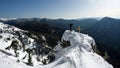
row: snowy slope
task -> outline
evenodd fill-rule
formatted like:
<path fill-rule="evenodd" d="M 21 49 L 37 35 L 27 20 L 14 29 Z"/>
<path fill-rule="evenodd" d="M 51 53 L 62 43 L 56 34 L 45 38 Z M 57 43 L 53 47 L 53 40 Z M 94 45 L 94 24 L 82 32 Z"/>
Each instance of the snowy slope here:
<path fill-rule="evenodd" d="M 15 57 L 15 55 L 14 51 L 10 49 L 11 50 L 6 50 L 5 48 L 11 45 L 11 44 L 13 40 L 17 40 L 20 46 L 22 45 L 21 41 L 17 38 L 19 38 L 19 35 L 16 34 L 16 31 L 21 32 L 19 33 L 23 35 L 21 36 L 26 38 L 25 42 L 26 48 L 31 48 L 31 49 L 35 47 L 34 45 L 33 47 L 34 41 L 34 39 L 32 38 L 30 38 L 22 33 L 26 31 L 24 31 L 12 26 L 7 25 L 2 23 L 0 23 L 0 36 L 2 36 L 2 38 L 0 38 L 0 68 L 17 68 L 15 67 L 22 68 L 113 68 L 112 65 L 111 65 L 105 61 L 102 57 L 93 52 L 92 47 L 93 46 L 95 46 L 95 44 L 94 40 L 90 36 L 73 31 L 66 30 L 63 35 L 61 41 L 65 40 L 66 41 L 70 41 L 70 46 L 64 48 L 61 46 L 61 42 L 58 43 L 54 49 L 56 53 L 55 54 L 55 61 L 49 64 L 45 65 L 41 65 L 42 63 L 37 61 L 36 59 L 37 55 L 32 55 L 32 58 L 33 66 L 26 65 L 28 54 L 24 60 L 23 57 L 28 53 L 24 52 L 23 53 L 23 49 L 18 49 L 19 57 Z M 45 57 L 41 57 L 41 59 L 46 58 L 46 55 Z M 32 42 L 28 44 L 28 41 Z M 45 37 L 42 38 L 45 39 Z"/>
<path fill-rule="evenodd" d="M 57 47 L 56 45 L 56 50 L 57 50 L 59 54 L 56 54 L 56 55 L 58 59 L 58 55 L 65 58 L 67 60 L 63 61 L 66 63 L 56 66 L 56 68 L 62 67 L 60 68 L 67 68 L 68 66 L 72 68 L 113 68 L 112 65 L 111 65 L 105 61 L 102 57 L 93 52 L 91 45 L 91 43 L 93 47 L 95 44 L 94 40 L 89 36 L 87 35 L 72 31 L 71 33 L 68 29 L 63 35 L 62 40 L 70 41 L 70 46 L 66 48 L 62 49 L 59 44 Z M 58 47 L 60 48 L 57 48 Z"/>
<path fill-rule="evenodd" d="M 13 40 L 18 40 L 16 35 L 13 35 L 16 33 L 13 31 L 23 31 L 15 27 L 9 25 L 3 24 L 4 23 L 0 22 L 0 37 L 1 35 L 0 42 L 0 68 L 8 68 L 9 67 L 14 68 L 18 67 L 19 68 L 24 68 L 20 65 L 18 65 L 20 64 L 16 62 L 17 60 L 18 59 L 14 57 L 14 53 L 13 50 L 7 51 L 9 50 L 4 49 L 9 46 L 10 46 Z"/>
<path fill-rule="evenodd" d="M 13 26 L 8 25 L 6 24 L 2 24 L 4 23 L 0 22 L 0 60 L 1 58 L 0 63 L 0 68 L 8 68 L 6 67 L 11 66 L 11 68 L 13 64 L 13 68 L 18 65 L 18 66 L 20 65 L 15 63 L 19 60 L 19 62 L 27 66 L 29 66 L 25 64 L 28 63 L 28 53 L 25 51 L 23 51 L 23 44 L 25 45 L 25 49 L 31 49 L 36 48 L 35 42 L 36 43 L 34 39 L 29 37 L 26 35 L 25 36 L 25 32 L 28 32 L 23 30 L 22 30 Z M 15 54 L 13 48 L 7 49 L 6 48 L 11 46 L 11 45 L 13 41 L 17 41 L 18 42 L 17 47 L 18 45 L 17 49 L 18 47 L 17 54 L 18 52 L 18 57 L 15 57 Z M 41 64 L 42 64 L 39 60 L 39 63 L 36 58 L 38 56 L 35 54 L 33 55 L 32 56 L 32 61 L 34 61 L 33 66 L 35 66 Z M 7 64 L 9 65 L 7 66 L 4 65 L 8 63 L 11 63 L 9 64 L 11 65 Z M 44 56 L 40 58 L 42 59 L 46 58 L 44 57 Z M 44 36 L 43 37 L 45 40 Z M 21 37 L 19 37 L 20 35 Z M 21 40 L 19 39 L 21 38 Z"/>

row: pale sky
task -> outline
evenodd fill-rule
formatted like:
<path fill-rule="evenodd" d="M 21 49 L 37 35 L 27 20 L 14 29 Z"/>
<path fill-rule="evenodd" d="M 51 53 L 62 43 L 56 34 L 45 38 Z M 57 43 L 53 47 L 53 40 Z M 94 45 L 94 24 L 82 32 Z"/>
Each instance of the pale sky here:
<path fill-rule="evenodd" d="M 0 0 L 0 17 L 15 18 L 32 17 L 38 17 L 43 18 L 41 17 L 52 18 L 59 18 L 72 19 L 77 18 L 94 17 L 103 17 L 107 16 L 111 17 L 120 18 L 120 0 Z"/>

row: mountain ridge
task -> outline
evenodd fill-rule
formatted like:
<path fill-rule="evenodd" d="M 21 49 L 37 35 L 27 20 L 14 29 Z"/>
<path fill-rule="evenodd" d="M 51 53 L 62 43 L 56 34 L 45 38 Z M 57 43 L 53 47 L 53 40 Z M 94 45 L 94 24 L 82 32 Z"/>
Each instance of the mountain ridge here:
<path fill-rule="evenodd" d="M 56 61 L 52 61 L 52 63 L 49 63 L 50 62 L 50 58 L 53 58 L 49 55 L 52 55 L 52 51 L 46 54 L 46 52 L 44 54 L 40 55 L 44 57 L 39 57 L 40 61 L 38 59 L 36 54 L 38 51 L 35 54 L 33 50 L 33 53 L 29 52 L 35 47 L 40 45 L 37 44 L 36 43 L 37 41 L 35 40 L 36 36 L 37 35 L 33 35 L 33 37 L 29 37 L 29 36 L 24 34 L 24 29 L 23 31 L 15 27 L 7 25 L 7 24 L 0 23 L 0 29 L 2 30 L 0 42 L 1 44 L 4 43 L 5 43 L 3 47 L 3 45 L 0 45 L 0 49 L 2 49 L 3 51 L 0 50 L 0 59 L 2 59 L 0 66 L 2 66 L 2 68 L 4 68 L 11 65 L 11 68 L 16 66 L 22 68 L 32 68 L 32 66 L 34 66 L 36 68 L 54 68 L 61 68 L 59 67 L 65 68 L 69 66 L 74 68 L 75 67 L 79 68 L 79 66 L 83 67 L 84 68 L 90 68 L 88 67 L 96 68 L 97 64 L 98 66 L 99 64 L 100 68 L 113 68 L 112 65 L 111 65 L 101 57 L 95 53 L 93 53 L 92 46 L 95 46 L 94 40 L 90 36 L 76 32 L 67 30 L 67 31 L 64 32 L 63 36 L 61 41 L 70 41 L 70 46 L 69 46 L 65 48 L 61 48 L 64 50 L 56 51 L 56 53 L 61 58 L 57 58 L 55 55 Z M 46 51 L 50 48 L 47 44 L 43 46 L 40 46 L 40 51 L 42 48 L 42 53 L 43 53 L 45 48 L 45 52 Z M 42 43 L 49 39 L 47 39 L 44 35 L 43 35 L 41 40 L 42 44 L 41 45 L 45 43 Z M 19 41 L 23 40 L 26 49 L 24 53 L 24 47 L 21 48 L 21 46 L 23 46 L 21 42 Z M 82 61 L 83 63 L 75 60 L 79 58 L 79 57 L 83 58 Z M 59 47 L 57 46 L 61 46 L 65 44 L 61 44 L 57 43 L 59 44 L 56 46 L 59 50 Z M 18 50 L 16 52 L 15 49 L 17 49 L 12 46 L 18 46 Z M 61 51 L 65 54 L 60 54 L 57 52 L 62 52 Z M 81 47 L 82 47 L 82 51 L 78 48 Z M 89 62 L 88 63 L 87 60 L 84 59 L 88 58 Z M 41 64 L 41 60 L 42 60 L 43 64 L 42 66 Z M 91 62 L 89 61 L 93 61 L 93 63 L 91 66 Z M 89 57 L 84 57 L 87 55 L 89 55 Z M 82 65 L 80 65 L 76 62 L 78 62 Z M 47 64 L 48 62 L 49 64 L 47 65 L 43 65 L 45 64 Z M 87 63 L 87 66 L 85 63 L 86 61 Z M 21 35 L 22 35 L 22 37 L 18 36 Z M 48 56 L 50 57 L 48 59 L 47 55 Z M 15 40 L 17 41 L 19 42 L 15 42 Z M 70 54 L 69 53 L 70 50 L 71 51 Z M 76 57 L 74 56 L 76 53 Z M 31 59 L 30 61 L 30 57 L 31 55 Z M 29 65 L 33 65 L 31 66 L 27 66 Z M 36 49 L 39 47 L 35 48 L 35 50 Z M 69 50 L 69 51 L 67 51 L 65 50 Z M 79 54 L 82 53 L 82 55 Z M 7 54 L 10 53 L 9 55 Z M 29 59 L 28 61 L 26 60 Z M 25 65 L 26 63 L 27 65 Z M 70 55 L 72 56 L 69 56 Z M 7 57 L 4 57 L 5 56 Z M 101 63 L 103 64 L 100 64 Z"/>

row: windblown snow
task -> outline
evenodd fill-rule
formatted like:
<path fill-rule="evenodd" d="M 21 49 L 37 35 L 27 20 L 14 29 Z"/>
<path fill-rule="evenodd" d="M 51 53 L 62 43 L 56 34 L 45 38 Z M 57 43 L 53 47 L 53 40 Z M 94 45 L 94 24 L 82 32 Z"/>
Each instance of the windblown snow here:
<path fill-rule="evenodd" d="M 35 59 L 35 58 L 32 59 L 34 64 L 34 66 L 29 66 L 24 63 L 27 60 L 21 60 L 21 57 L 25 56 L 28 53 L 23 53 L 20 49 L 19 52 L 21 54 L 20 57 L 16 58 L 14 55 L 13 51 L 11 50 L 12 51 L 5 50 L 6 47 L 10 45 L 11 45 L 12 40 L 14 40 L 14 39 L 7 41 L 4 40 L 8 37 L 11 39 L 11 38 L 15 36 L 14 35 L 9 33 L 4 32 L 0 34 L 3 37 L 0 40 L 0 68 L 17 68 L 15 67 L 20 68 L 34 68 L 32 67 L 37 68 L 113 68 L 113 66 L 106 61 L 100 56 L 93 51 L 92 46 L 95 46 L 95 43 L 93 38 L 85 34 L 80 33 L 73 31 L 66 30 L 63 35 L 61 41 L 63 40 L 68 41 L 70 41 L 70 46 L 64 48 L 61 46 L 61 42 L 58 43 L 54 49 L 56 51 L 55 56 L 55 61 L 49 64 L 45 65 L 40 65 Z M 0 28 L 1 32 L 3 29 L 5 32 L 5 27 L 6 25 L 2 23 L 0 23 Z M 15 27 L 14 26 L 14 30 L 21 31 L 21 30 Z M 13 27 L 12 27 L 7 31 L 12 31 L 13 29 Z M 30 38 L 29 38 L 31 41 L 32 42 L 35 40 Z M 29 44 L 31 45 L 26 45 L 32 47 L 33 44 Z M 19 59 L 20 62 L 15 62 Z M 43 38 L 45 39 L 44 36 Z M 35 57 L 34 55 L 33 57 Z"/>

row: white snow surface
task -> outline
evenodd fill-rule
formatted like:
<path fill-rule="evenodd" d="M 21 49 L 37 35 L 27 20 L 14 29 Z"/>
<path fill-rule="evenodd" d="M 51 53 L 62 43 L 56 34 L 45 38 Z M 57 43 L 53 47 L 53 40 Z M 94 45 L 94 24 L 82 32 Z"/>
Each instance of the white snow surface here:
<path fill-rule="evenodd" d="M 66 30 L 63 35 L 62 40 L 70 41 L 70 46 L 66 48 L 62 49 L 63 48 L 59 46 L 61 45 L 57 45 L 56 48 L 57 52 L 58 50 L 58 54 L 56 54 L 56 58 L 60 58 L 57 56 L 64 57 L 65 60 L 63 61 L 65 62 L 60 65 L 56 65 L 56 68 L 113 68 L 113 66 L 111 65 L 100 56 L 97 54 L 93 52 L 92 47 L 93 46 L 95 46 L 95 43 L 93 38 L 87 35 L 83 34 L 73 31 Z"/>
<path fill-rule="evenodd" d="M 95 43 L 93 38 L 87 35 L 73 31 L 66 30 L 63 35 L 61 40 L 70 41 L 70 46 L 66 47 L 67 48 L 62 48 L 60 44 L 58 43 L 54 49 L 56 51 L 55 58 L 56 58 L 55 61 L 49 64 L 45 65 L 38 65 L 38 64 L 34 58 L 32 59 L 35 66 L 29 66 L 24 63 L 27 59 L 26 60 L 22 60 L 20 59 L 28 53 L 24 53 L 21 51 L 18 52 L 21 53 L 21 56 L 18 58 L 14 57 L 14 55 L 13 51 L 9 51 L 5 50 L 6 47 L 10 45 L 11 45 L 12 40 L 10 40 L 6 42 L 4 40 L 5 38 L 9 36 L 9 37 L 13 37 L 13 35 L 8 33 L 4 33 L 0 34 L 2 37 L 2 39 L 0 39 L 0 68 L 113 68 L 113 66 L 106 61 L 100 56 L 97 54 L 93 52 L 92 47 L 93 46 L 95 46 Z M 3 27 L 6 25 L 2 23 L 0 23 L 0 29 L 3 30 Z M 15 62 L 19 59 L 21 61 L 19 62 Z M 13 27 L 17 30 L 20 30 L 15 27 Z M 33 41 L 33 39 L 29 39 L 32 41 Z M 30 44 L 31 46 L 33 45 L 31 44 Z M 10 30 L 12 30 L 11 28 Z M 35 57 L 34 55 L 33 57 Z"/>

